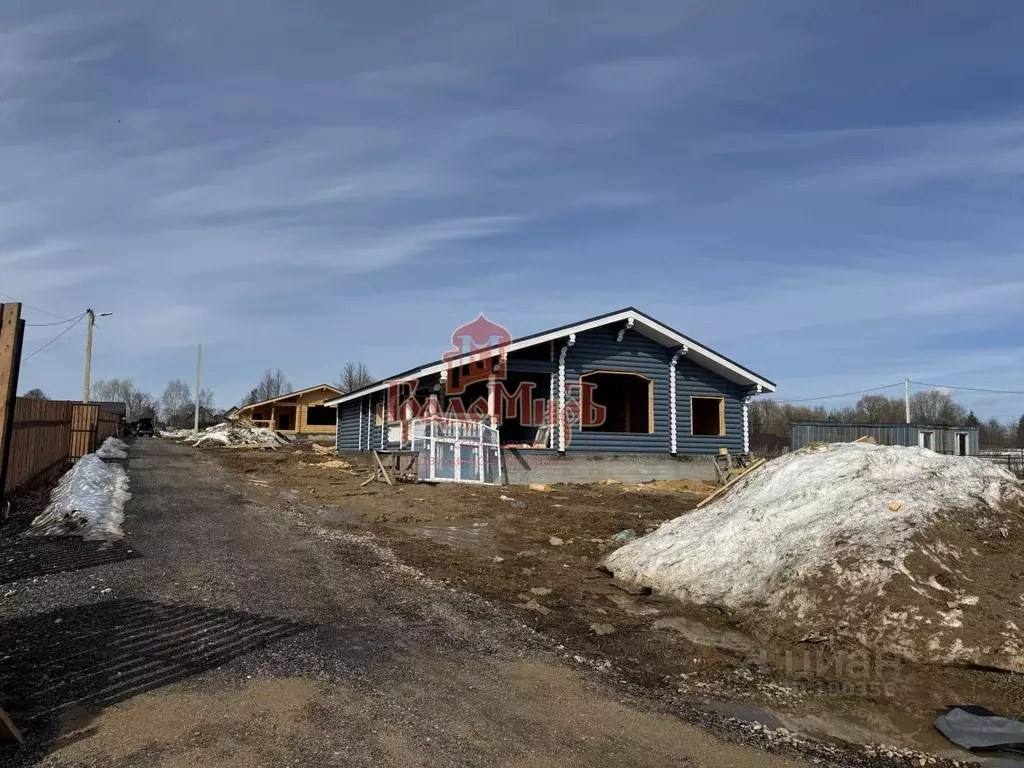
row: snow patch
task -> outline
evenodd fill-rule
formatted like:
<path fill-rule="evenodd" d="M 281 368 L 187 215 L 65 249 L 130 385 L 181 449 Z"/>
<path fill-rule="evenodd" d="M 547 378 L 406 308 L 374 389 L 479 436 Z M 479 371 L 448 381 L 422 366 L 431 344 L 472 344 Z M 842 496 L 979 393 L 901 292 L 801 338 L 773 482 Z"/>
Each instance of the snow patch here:
<path fill-rule="evenodd" d="M 76 535 L 89 540 L 108 540 L 122 538 L 123 506 L 132 495 L 128 492 L 128 476 L 122 465 L 106 462 L 96 454 L 88 454 L 80 459 L 60 480 L 51 493 L 51 501 L 44 511 L 32 522 L 30 534 L 51 536 Z"/>
<path fill-rule="evenodd" d="M 100 448 L 96 451 L 96 455 L 103 459 L 126 459 L 128 456 L 128 445 L 121 440 L 115 437 L 109 437 L 104 442 Z"/>
<path fill-rule="evenodd" d="M 979 499 L 992 506 L 1000 504 L 1001 485 L 1015 478 L 984 460 L 940 455 L 925 449 L 849 443 L 807 453 L 796 452 L 771 461 L 710 506 L 666 522 L 655 531 L 611 553 L 604 563 L 620 578 L 653 586 L 659 591 L 699 603 L 718 603 L 735 609 L 751 603 L 777 605 L 784 599 L 779 586 L 831 567 L 849 588 L 876 589 L 902 569 L 909 539 L 918 527 L 932 520 L 941 509 L 975 506 Z M 897 497 L 905 501 L 898 513 L 889 509 L 888 503 Z"/>

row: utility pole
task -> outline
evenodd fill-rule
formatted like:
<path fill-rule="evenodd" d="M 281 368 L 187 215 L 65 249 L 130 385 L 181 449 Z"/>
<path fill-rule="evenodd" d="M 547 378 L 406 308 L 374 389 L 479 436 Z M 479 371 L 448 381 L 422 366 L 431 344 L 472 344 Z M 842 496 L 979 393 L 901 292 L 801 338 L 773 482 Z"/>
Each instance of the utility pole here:
<path fill-rule="evenodd" d="M 905 378 L 905 420 L 907 424 L 911 424 L 910 399 L 910 382 L 909 378 Z"/>
<path fill-rule="evenodd" d="M 85 353 L 85 366 L 83 396 L 83 402 L 88 404 L 90 391 L 91 363 L 93 332 L 95 321 L 95 312 L 90 308 L 86 310 L 88 316 L 87 327 L 87 337 Z"/>
<path fill-rule="evenodd" d="M 96 314 L 90 307 L 85 311 L 88 316 L 84 383 L 83 394 L 83 403 L 89 403 L 92 347 L 93 337 L 93 329 L 95 324 Z M 113 313 L 108 312 L 99 314 L 100 317 L 111 316 Z"/>
<path fill-rule="evenodd" d="M 201 344 L 198 345 L 197 362 L 196 387 L 195 398 L 194 425 L 194 432 L 198 433 L 199 429 L 200 411 L 200 398 L 201 376 L 202 350 Z"/>

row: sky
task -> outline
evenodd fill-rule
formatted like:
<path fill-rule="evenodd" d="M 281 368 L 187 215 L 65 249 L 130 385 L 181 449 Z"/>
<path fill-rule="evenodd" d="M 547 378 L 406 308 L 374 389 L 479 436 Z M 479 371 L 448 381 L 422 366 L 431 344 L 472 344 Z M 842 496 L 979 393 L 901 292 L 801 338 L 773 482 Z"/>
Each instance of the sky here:
<path fill-rule="evenodd" d="M 128 378 L 157 395 L 171 378 L 194 379 L 196 344 L 204 344 L 204 381 L 223 408 L 239 401 L 267 367 L 282 368 L 296 388 L 336 380 L 345 360 L 362 360 L 379 378 L 440 357 L 454 328 L 483 312 L 518 336 L 632 305 L 778 383 L 780 400 L 840 393 L 911 380 L 1024 391 L 1024 215 L 1023 6 L 1013 2 L 874 2 L 650 0 L 395 2 L 181 0 L 165 2 L 3 0 L 0 20 L 0 292 L 26 302 L 26 357 L 68 327 L 37 325 L 79 315 L 87 306 L 104 313 L 95 332 L 93 378 Z M 23 364 L 20 390 L 39 387 L 52 397 L 81 396 L 85 328 L 83 322 Z M 1015 420 L 1024 410 L 1024 396 L 957 392 L 981 416 Z"/>

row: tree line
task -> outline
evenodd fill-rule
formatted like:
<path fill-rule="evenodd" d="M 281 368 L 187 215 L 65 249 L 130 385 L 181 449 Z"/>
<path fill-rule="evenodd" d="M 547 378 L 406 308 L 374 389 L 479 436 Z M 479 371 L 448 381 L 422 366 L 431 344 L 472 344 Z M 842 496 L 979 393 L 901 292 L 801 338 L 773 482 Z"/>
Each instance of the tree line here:
<path fill-rule="evenodd" d="M 274 369 L 266 369 L 257 385 L 250 390 L 242 400 L 241 405 L 244 406 L 276 398 L 293 391 L 290 380 L 280 368 Z M 367 365 L 359 361 L 348 361 L 344 365 L 338 380 L 333 385 L 345 392 L 350 392 L 374 383 L 378 380 L 371 374 Z"/>
<path fill-rule="evenodd" d="M 126 420 L 132 422 L 145 418 L 152 418 L 172 427 L 183 428 L 193 425 L 195 409 L 195 396 L 189 384 L 180 378 L 169 381 L 160 396 L 156 397 L 139 389 L 131 379 L 114 378 L 107 380 L 97 380 L 90 386 L 90 396 L 93 401 L 122 402 L 126 407 Z M 274 369 L 267 368 L 256 385 L 242 399 L 242 405 L 273 399 L 292 391 L 291 382 L 280 368 Z M 365 363 L 350 361 L 345 363 L 336 385 L 340 390 L 348 392 L 376 382 Z M 198 395 L 200 408 L 211 414 L 216 413 L 213 389 L 202 388 Z M 49 399 L 43 390 L 36 388 L 25 392 L 24 397 L 42 399 Z"/>
<path fill-rule="evenodd" d="M 751 435 L 769 435 L 788 439 L 790 421 L 823 421 L 837 423 L 877 424 L 882 423 L 904 423 L 906 415 L 904 399 L 877 394 L 869 394 L 861 397 L 854 406 L 827 409 L 823 406 L 809 406 L 758 398 L 752 401 L 749 410 Z M 934 389 L 914 392 L 910 399 L 910 419 L 912 423 L 972 427 L 979 428 L 979 440 L 984 446 L 999 447 L 1024 447 L 1024 415 L 1019 420 L 1002 423 L 993 417 L 983 421 L 955 400 L 953 395 L 945 391 Z"/>

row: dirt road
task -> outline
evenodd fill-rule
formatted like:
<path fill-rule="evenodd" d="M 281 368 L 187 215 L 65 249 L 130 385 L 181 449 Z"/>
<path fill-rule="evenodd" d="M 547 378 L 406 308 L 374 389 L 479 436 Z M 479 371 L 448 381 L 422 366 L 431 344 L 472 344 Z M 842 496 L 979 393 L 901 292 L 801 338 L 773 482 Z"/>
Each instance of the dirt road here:
<path fill-rule="evenodd" d="M 0 752 L 0 763 L 57 766 L 441 766 L 777 766 L 802 764 L 798 757 L 775 756 L 743 743 L 743 732 L 722 727 L 717 735 L 691 724 L 570 658 L 528 628 L 476 598 L 438 587 L 400 567 L 356 537 L 340 533 L 315 535 L 278 507 L 252 499 L 238 479 L 195 451 L 163 440 L 142 439 L 133 446 L 128 464 L 134 497 L 127 508 L 125 544 L 106 550 L 81 542 L 44 542 L 28 553 L 10 547 L 2 594 L 0 700 L 24 725 L 29 745 L 18 753 Z"/>

